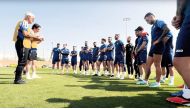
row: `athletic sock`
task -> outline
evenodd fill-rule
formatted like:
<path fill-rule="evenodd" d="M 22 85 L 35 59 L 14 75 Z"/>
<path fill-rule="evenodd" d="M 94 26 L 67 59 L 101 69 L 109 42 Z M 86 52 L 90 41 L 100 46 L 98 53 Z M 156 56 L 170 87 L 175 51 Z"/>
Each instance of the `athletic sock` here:
<path fill-rule="evenodd" d="M 122 74 L 124 77 L 126 73 L 124 72 Z"/>
<path fill-rule="evenodd" d="M 174 76 L 170 76 L 170 81 L 173 82 L 174 82 Z"/>
<path fill-rule="evenodd" d="M 161 75 L 161 78 L 159 79 L 163 80 L 165 76 L 166 75 Z"/>
<path fill-rule="evenodd" d="M 143 75 L 140 75 L 139 79 L 143 79 Z"/>

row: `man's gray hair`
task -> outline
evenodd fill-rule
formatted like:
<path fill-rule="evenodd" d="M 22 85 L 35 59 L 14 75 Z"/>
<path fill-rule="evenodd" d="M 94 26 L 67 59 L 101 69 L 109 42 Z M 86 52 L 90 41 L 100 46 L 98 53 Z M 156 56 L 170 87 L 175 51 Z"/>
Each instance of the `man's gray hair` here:
<path fill-rule="evenodd" d="M 26 12 L 25 14 L 25 18 L 29 16 L 34 17 L 35 19 L 35 15 L 31 12 Z"/>

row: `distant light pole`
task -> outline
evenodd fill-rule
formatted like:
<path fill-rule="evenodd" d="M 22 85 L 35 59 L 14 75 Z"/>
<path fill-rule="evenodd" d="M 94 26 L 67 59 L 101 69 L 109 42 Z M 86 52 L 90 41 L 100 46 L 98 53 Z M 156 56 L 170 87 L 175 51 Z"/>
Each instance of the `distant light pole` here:
<path fill-rule="evenodd" d="M 123 21 L 126 22 L 126 38 L 128 34 L 127 31 L 127 25 L 128 21 L 132 20 L 128 17 L 125 18 L 123 18 Z"/>
<path fill-rule="evenodd" d="M 53 50 L 53 42 L 51 42 L 52 48 Z"/>

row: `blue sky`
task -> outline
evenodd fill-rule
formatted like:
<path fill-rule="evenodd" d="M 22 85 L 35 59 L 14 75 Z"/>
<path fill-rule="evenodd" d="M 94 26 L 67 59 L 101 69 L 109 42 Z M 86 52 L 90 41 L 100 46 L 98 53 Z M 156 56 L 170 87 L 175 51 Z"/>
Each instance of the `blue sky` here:
<path fill-rule="evenodd" d="M 35 22 L 40 24 L 42 27 L 42 33 L 45 37 L 45 41 L 39 46 L 39 56 L 49 59 L 52 46 L 52 41 L 54 45 L 58 42 L 62 44 L 67 43 L 69 48 L 71 49 L 73 45 L 77 45 L 78 50 L 80 50 L 80 46 L 84 45 L 85 40 L 89 41 L 89 45 L 92 46 L 92 42 L 96 40 L 99 44 L 101 38 L 113 37 L 115 33 L 121 33 L 121 38 L 126 44 L 126 25 L 122 18 L 129 17 L 132 19 L 128 22 L 127 34 L 133 37 L 133 43 L 135 39 L 134 30 L 135 28 L 140 25 L 144 27 L 146 31 L 150 32 L 151 26 L 147 24 L 144 20 L 144 15 L 148 12 L 153 12 L 157 18 L 165 21 L 168 25 L 172 31 L 174 35 L 174 45 L 177 35 L 177 31 L 171 25 L 171 18 L 175 15 L 176 7 L 176 0 L 67 0 L 63 1 L 59 0 L 52 1 L 48 0 L 34 0 L 36 1 L 28 0 L 26 1 L 22 0 L 12 0 L 10 1 L 0 1 L 0 5 L 1 9 L 0 11 L 1 15 L 0 19 L 0 58 L 15 58 L 16 56 L 14 47 L 14 43 L 12 41 L 12 37 L 16 23 L 23 18 L 26 11 L 32 11 L 36 16 Z"/>

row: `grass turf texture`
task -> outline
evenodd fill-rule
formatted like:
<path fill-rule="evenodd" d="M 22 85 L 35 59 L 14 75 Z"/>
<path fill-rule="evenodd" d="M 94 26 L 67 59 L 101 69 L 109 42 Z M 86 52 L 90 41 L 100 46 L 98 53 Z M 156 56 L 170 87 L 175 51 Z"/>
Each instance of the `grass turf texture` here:
<path fill-rule="evenodd" d="M 135 108 L 142 107 L 150 107 L 154 108 L 155 107 L 159 108 L 164 107 L 183 107 L 183 106 L 170 103 L 164 100 L 173 92 L 180 90 L 174 87 L 170 87 L 166 84 L 162 84 L 162 88 L 150 88 L 143 86 L 136 85 L 136 81 L 127 79 L 123 80 L 110 79 L 106 77 L 96 77 L 70 74 L 60 75 L 53 74 L 51 69 L 38 69 L 38 74 L 43 78 L 39 79 L 29 80 L 28 79 L 27 84 L 21 85 L 16 85 L 12 84 L 14 76 L 13 74 L 14 68 L 0 68 L 0 107 L 14 107 L 18 108 L 27 107 L 53 107 L 57 108 L 68 107 L 98 107 L 96 108 L 103 107 L 137 107 Z M 180 85 L 183 83 L 179 75 L 176 72 L 175 84 Z M 155 76 L 153 71 L 151 78 Z M 155 80 L 151 80 L 152 83 Z"/>

